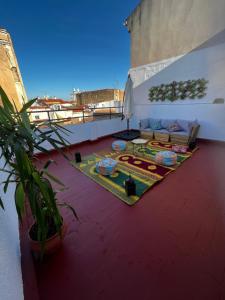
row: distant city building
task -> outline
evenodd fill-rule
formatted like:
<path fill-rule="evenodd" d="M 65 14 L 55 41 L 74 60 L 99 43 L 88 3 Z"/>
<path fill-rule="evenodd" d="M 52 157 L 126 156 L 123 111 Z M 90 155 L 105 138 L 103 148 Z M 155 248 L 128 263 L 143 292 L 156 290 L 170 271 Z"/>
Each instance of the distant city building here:
<path fill-rule="evenodd" d="M 71 101 L 67 101 L 62 99 L 54 98 L 38 98 L 33 104 L 30 108 L 31 115 L 31 119 L 34 121 L 46 121 L 50 119 L 58 119 L 69 118 L 73 117 L 73 112 L 75 108 L 75 104 Z"/>
<path fill-rule="evenodd" d="M 113 116 L 113 114 L 117 114 L 122 112 L 121 94 L 119 92 L 117 97 L 119 100 L 102 101 L 102 102 L 85 104 L 79 105 L 74 101 L 67 101 L 62 99 L 56 98 L 38 98 L 32 105 L 29 110 L 31 120 L 35 122 L 52 121 L 58 121 L 66 123 L 77 123 L 91 121 L 95 118 L 100 118 L 102 113 L 103 118 L 107 114 Z"/>
<path fill-rule="evenodd" d="M 118 101 L 122 102 L 123 100 L 124 92 L 123 90 L 115 89 L 103 89 L 99 90 L 87 91 L 81 92 L 77 92 L 75 102 L 76 100 L 76 105 L 80 106 L 83 105 L 87 105 L 100 103 L 114 101 Z"/>
<path fill-rule="evenodd" d="M 11 38 L 9 33 L 4 29 L 0 29 L 0 85 L 4 90 L 7 95 L 11 101 L 13 100 L 17 107 L 17 108 L 21 108 L 23 102 L 27 102 L 27 97 L 26 93 L 19 68 L 16 56 Z"/>
<path fill-rule="evenodd" d="M 38 98 L 34 103 L 34 105 L 44 106 L 51 107 L 53 105 L 58 105 L 66 107 L 70 106 L 74 106 L 74 103 L 71 101 L 69 101 L 58 98 L 54 97 L 56 98 Z"/>
<path fill-rule="evenodd" d="M 122 102 L 117 100 L 112 100 L 110 101 L 106 101 L 97 103 L 89 104 L 88 103 L 88 108 L 94 109 L 95 112 L 105 112 L 103 111 L 109 112 L 111 108 L 111 112 L 117 113 L 121 113 L 122 111 Z"/>

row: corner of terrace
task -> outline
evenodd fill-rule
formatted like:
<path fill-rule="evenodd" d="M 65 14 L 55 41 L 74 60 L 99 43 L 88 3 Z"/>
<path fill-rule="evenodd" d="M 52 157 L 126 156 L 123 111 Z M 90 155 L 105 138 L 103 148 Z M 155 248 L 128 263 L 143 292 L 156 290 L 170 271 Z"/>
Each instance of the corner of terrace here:
<path fill-rule="evenodd" d="M 13 48 L 10 36 L 6 30 L 0 29 L 0 53 L 6 62 L 11 55 L 9 66 L 0 67 L 0 73 L 8 78 L 0 81 L 1 108 L 0 113 L 1 179 L 4 191 L 0 191 L 0 216 L 0 263 L 3 274 L 0 286 L 0 299 L 5 300 L 45 300 L 49 299 L 108 300 L 140 299 L 147 300 L 180 299 L 185 300 L 196 299 L 200 300 L 225 299 L 225 207 L 224 203 L 225 153 L 225 41 L 225 1 L 198 0 L 190 2 L 177 0 L 167 1 L 142 0 L 124 23 L 131 37 L 131 62 L 124 92 L 117 88 L 92 91 L 73 90 L 71 101 L 50 97 L 36 98 L 23 104 L 21 98 L 28 100 Z"/>

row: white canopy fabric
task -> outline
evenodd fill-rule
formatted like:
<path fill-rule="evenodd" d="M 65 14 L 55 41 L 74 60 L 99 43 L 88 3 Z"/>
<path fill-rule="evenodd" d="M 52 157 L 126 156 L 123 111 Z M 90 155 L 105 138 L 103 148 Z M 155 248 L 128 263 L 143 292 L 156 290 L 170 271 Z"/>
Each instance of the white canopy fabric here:
<path fill-rule="evenodd" d="M 130 75 L 128 75 L 128 78 L 126 84 L 124 98 L 124 115 L 126 119 L 130 119 L 133 113 L 134 98 L 133 93 L 133 82 Z"/>

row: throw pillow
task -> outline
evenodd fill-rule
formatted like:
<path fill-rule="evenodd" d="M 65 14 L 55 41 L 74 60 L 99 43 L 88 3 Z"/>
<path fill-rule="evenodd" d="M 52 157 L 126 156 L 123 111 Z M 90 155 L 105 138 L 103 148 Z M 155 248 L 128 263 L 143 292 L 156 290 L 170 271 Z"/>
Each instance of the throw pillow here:
<path fill-rule="evenodd" d="M 175 132 L 183 130 L 182 129 L 178 123 L 176 122 L 175 122 L 171 124 L 167 127 L 168 132 L 169 131 L 170 132 Z"/>
<path fill-rule="evenodd" d="M 151 119 L 150 121 L 150 125 L 151 129 L 155 130 L 159 130 L 162 129 L 161 122 L 161 120 L 155 119 Z"/>
<path fill-rule="evenodd" d="M 149 120 L 147 119 L 143 119 L 141 120 L 140 121 L 140 129 L 145 129 L 149 127 Z"/>
<path fill-rule="evenodd" d="M 175 122 L 177 121 L 175 120 L 167 119 L 163 119 L 162 118 L 161 123 L 163 129 L 167 129 L 169 126 Z"/>
<path fill-rule="evenodd" d="M 186 153 L 188 149 L 188 146 L 182 145 L 173 145 L 172 148 L 173 151 L 177 153 Z"/>

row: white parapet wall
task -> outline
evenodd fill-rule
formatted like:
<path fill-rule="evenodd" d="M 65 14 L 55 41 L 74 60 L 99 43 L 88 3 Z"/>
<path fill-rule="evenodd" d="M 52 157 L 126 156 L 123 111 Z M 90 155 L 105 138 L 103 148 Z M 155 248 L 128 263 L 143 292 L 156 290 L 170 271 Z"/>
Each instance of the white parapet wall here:
<path fill-rule="evenodd" d="M 7 194 L 4 194 L 2 190 L 3 188 L 0 189 L 0 197 L 4 200 L 5 208 L 4 212 L 0 207 L 0 300 L 20 300 L 24 299 L 23 292 L 23 286 L 21 268 L 21 258 L 19 237 L 18 220 L 16 211 L 15 206 L 14 195 L 14 191 L 15 187 L 11 185 L 8 190 Z M 0 180 L 2 183 L 5 179 L 1 172 Z M 2 158 L 0 162 L 0 167 L 3 168 L 4 164 Z"/>
<path fill-rule="evenodd" d="M 198 120 L 201 126 L 199 134 L 199 137 L 208 139 L 225 141 L 225 103 L 224 105 L 225 94 L 225 31 L 219 34 L 202 46 L 177 60 L 147 80 L 144 80 L 143 73 L 139 71 L 135 73 L 136 77 L 134 80 L 139 83 L 134 89 L 134 118 L 133 127 L 137 127 L 140 120 L 149 117 L 175 119 Z M 204 78 L 209 81 L 208 85 L 207 94 L 203 99 L 191 99 L 179 100 L 174 102 L 166 101 L 150 102 L 148 98 L 149 90 L 151 87 L 170 83 L 174 81 L 181 81 Z M 139 73 L 142 78 L 137 78 Z M 130 74 L 134 74 L 133 68 Z M 160 66 L 162 62 L 158 62 Z M 156 64 L 153 65 L 156 69 Z"/>
<path fill-rule="evenodd" d="M 84 123 L 83 124 L 67 125 L 64 127 L 71 132 L 67 133 L 69 134 L 64 136 L 68 141 L 71 145 L 79 143 L 90 140 L 91 141 L 97 140 L 97 139 L 126 129 L 126 122 L 125 120 L 121 120 L 121 118 L 116 118 L 114 119 L 102 120 Z M 51 146 L 47 143 L 42 144 L 46 149 L 51 150 Z"/>

